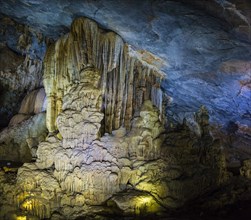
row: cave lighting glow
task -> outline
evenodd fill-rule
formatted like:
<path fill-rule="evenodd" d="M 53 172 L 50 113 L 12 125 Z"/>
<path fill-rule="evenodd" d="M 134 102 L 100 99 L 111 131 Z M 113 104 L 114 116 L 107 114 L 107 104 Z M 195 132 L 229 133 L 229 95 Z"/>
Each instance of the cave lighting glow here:
<path fill-rule="evenodd" d="M 25 216 L 18 216 L 17 215 L 16 220 L 27 220 L 27 217 Z"/>

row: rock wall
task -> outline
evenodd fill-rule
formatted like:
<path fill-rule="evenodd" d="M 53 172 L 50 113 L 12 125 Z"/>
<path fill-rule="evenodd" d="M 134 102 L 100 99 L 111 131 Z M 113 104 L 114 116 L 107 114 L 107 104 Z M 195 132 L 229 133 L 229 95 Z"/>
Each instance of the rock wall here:
<path fill-rule="evenodd" d="M 34 156 L 35 159 L 36 155 L 32 153 L 32 147 L 37 148 L 38 143 L 44 140 L 47 134 L 47 130 L 46 128 L 45 121 L 46 113 L 41 113 L 29 118 L 22 122 L 14 126 L 8 127 L 2 130 L 0 134 L 0 160 L 4 160 L 17 161 L 27 162 L 31 161 Z"/>
<path fill-rule="evenodd" d="M 18 112 L 21 102 L 25 95 L 33 90 L 42 86 L 42 62 L 46 47 L 44 37 L 27 26 L 18 23 L 10 19 L 0 15 L 0 25 L 1 29 L 0 36 L 1 41 L 0 48 L 0 118 L 1 116 L 0 125 L 0 129 L 7 126 L 12 116 Z"/>
<path fill-rule="evenodd" d="M 47 104 L 47 100 L 44 88 L 42 88 L 33 91 L 25 96 L 23 100 L 22 101 L 18 114 L 13 116 L 9 123 L 9 126 L 13 126 L 27 119 L 36 114 L 47 111 L 46 110 Z"/>
<path fill-rule="evenodd" d="M 43 141 L 47 135 L 47 131 L 45 123 L 46 113 L 46 96 L 45 92 L 43 88 L 33 91 L 25 96 L 21 104 L 18 114 L 14 115 L 11 119 L 7 128 L 3 129 L 0 133 L 0 149 L 1 153 L 0 156 L 0 160 L 6 160 L 28 162 L 32 159 L 36 158 L 36 150 L 39 142 Z"/>
<path fill-rule="evenodd" d="M 108 32 L 99 28 L 97 24 L 89 19 L 79 18 L 73 22 L 70 33 L 61 38 L 53 45 L 48 50 L 45 57 L 44 84 L 48 98 L 47 119 L 47 126 L 50 132 L 57 130 L 56 125 L 56 119 L 62 108 L 62 98 L 68 91 L 71 85 L 79 81 L 80 77 L 79 72 L 84 68 L 89 66 L 97 68 L 101 74 L 101 78 L 100 85 L 102 93 L 102 111 L 104 114 L 103 132 L 112 132 L 112 130 L 117 129 L 122 125 L 129 129 L 131 120 L 134 113 L 139 111 L 142 104 L 145 100 L 151 99 L 154 105 L 162 111 L 162 93 L 160 89 L 160 83 L 163 76 L 161 72 L 154 66 L 154 62 L 159 58 L 152 56 L 148 59 L 144 58 L 139 52 L 135 51 L 122 41 L 120 36 L 112 32 Z"/>
<path fill-rule="evenodd" d="M 205 1 L 191 0 L 181 0 L 181 2 L 183 2 L 187 4 L 194 5 L 216 17 L 218 17 L 230 24 L 232 25 L 229 28 L 233 29 L 231 30 L 237 34 L 237 35 L 245 40 L 247 40 L 251 41 L 251 35 L 250 37 L 251 30 L 250 25 L 251 21 L 250 17 L 250 12 L 251 6 L 249 1 L 247 0 L 230 0 L 232 1 L 224 0 Z"/>

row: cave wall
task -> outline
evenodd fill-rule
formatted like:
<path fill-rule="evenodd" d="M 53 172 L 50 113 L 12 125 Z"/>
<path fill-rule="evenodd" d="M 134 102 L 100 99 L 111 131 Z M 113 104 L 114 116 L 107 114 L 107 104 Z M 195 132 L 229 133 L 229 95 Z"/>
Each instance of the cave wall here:
<path fill-rule="evenodd" d="M 194 6 L 216 17 L 220 17 L 222 21 L 225 21 L 228 25 L 229 30 L 234 33 L 237 37 L 250 42 L 251 40 L 251 34 L 250 36 L 251 30 L 250 26 L 251 22 L 251 4 L 249 0 L 213 0 L 215 1 L 207 0 L 180 0 L 180 2 L 182 2 L 190 6 Z"/>
<path fill-rule="evenodd" d="M 132 18 L 124 19 L 114 19 L 106 24 L 104 12 L 118 6 L 111 0 L 107 7 L 100 7 L 100 3 L 90 3 L 83 13 L 98 18 L 106 28 L 110 25 L 129 41 L 134 42 L 136 46 L 156 52 L 162 59 L 145 50 L 139 50 L 125 43 L 121 36 L 101 28 L 93 21 L 89 19 L 79 18 L 74 21 L 69 32 L 54 43 L 47 50 L 44 62 L 44 75 L 43 80 L 48 98 L 46 123 L 50 133 L 46 140 L 45 114 L 41 113 L 34 117 L 17 125 L 23 111 L 21 106 L 19 114 L 12 119 L 9 127 L 0 134 L 0 139 L 5 142 L 0 155 L 12 155 L 16 158 L 32 157 L 29 147 L 34 147 L 35 163 L 27 163 L 19 169 L 16 181 L 8 185 L 5 174 L 1 176 L 1 192 L 4 196 L 1 217 L 9 216 L 18 209 L 39 217 L 72 218 L 89 214 L 95 216 L 97 212 L 132 215 L 158 213 L 191 204 L 202 196 L 206 207 L 220 207 L 238 200 L 248 189 L 251 169 L 250 156 L 250 44 L 233 38 L 228 27 L 224 28 L 225 23 L 217 24 L 218 19 L 213 19 L 191 8 L 169 1 L 157 1 L 149 7 L 149 2 L 139 5 L 139 9 L 147 9 L 147 13 L 131 11 Z M 12 113 L 3 124 L 6 125 L 12 115 L 17 112 L 23 96 L 29 91 L 41 86 L 41 67 L 45 46 L 44 40 L 30 29 L 7 19 L 3 19 L 4 29 L 1 36 L 4 42 L 1 46 L 1 78 L 0 96 L 9 101 L 2 109 Z M 45 33 L 68 22 L 66 14 L 58 26 L 48 26 L 48 20 L 41 26 Z M 212 121 L 220 123 L 219 127 L 209 125 L 208 115 L 213 117 Z M 26 114 L 34 114 L 24 98 Z M 223 192 L 213 200 L 215 189 Z M 117 10 L 127 11 L 129 5 L 123 5 Z M 201 104 L 207 104 L 196 115 L 195 112 Z M 10 31 L 13 27 L 21 33 L 17 36 Z M 69 9 L 69 14 L 78 9 L 76 5 Z M 143 19 L 135 26 L 135 16 Z M 120 16 L 116 10 L 108 16 Z M 233 9 L 231 5 L 226 4 L 228 13 Z M 206 193 L 213 193 L 208 202 Z M 163 68 L 167 76 L 163 81 Z M 11 137 L 15 137 L 21 142 L 15 142 Z M 28 148 L 22 150 L 23 142 Z M 44 133 L 34 132 L 37 128 Z M 29 18 L 36 17 L 36 11 Z M 95 205 L 100 205 L 99 210 L 95 209 Z M 28 1 L 31 7 L 35 2 Z M 167 120 L 163 113 L 169 114 Z M 54 37 L 59 35 L 51 33 Z"/>
<path fill-rule="evenodd" d="M 98 1 L 89 1 L 85 2 L 77 1 L 73 4 L 68 0 L 63 0 L 59 2 L 44 1 L 44 4 L 38 4 L 31 0 L 24 1 L 18 0 L 14 3 L 10 1 L 4 1 L 0 10 L 12 17 L 37 29 L 46 35 L 57 39 L 64 33 L 68 32 L 73 18 L 81 16 L 87 17 L 99 22 L 102 26 L 119 34 L 126 42 L 143 51 L 148 51 L 162 58 L 162 64 L 157 67 L 170 75 L 162 85 L 170 97 L 169 114 L 173 121 L 180 122 L 186 117 L 186 113 L 192 114 L 202 105 L 207 106 L 211 115 L 210 119 L 212 123 L 220 124 L 226 126 L 230 121 L 239 122 L 246 125 L 249 120 L 248 113 L 250 107 L 248 99 L 251 91 L 246 88 L 238 95 L 243 86 L 239 81 L 250 80 L 250 75 L 244 75 L 239 70 L 233 76 L 230 71 L 226 75 L 221 73 L 221 65 L 225 62 L 233 63 L 237 61 L 250 63 L 250 42 L 245 38 L 249 36 L 250 2 L 236 0 L 226 1 L 211 0 L 195 1 L 184 1 L 180 0 L 170 1 L 157 0 L 153 2 L 149 0 L 141 2 L 120 0 Z M 237 34 L 242 27 L 247 30 L 244 39 Z M 221 101 L 222 94 L 227 98 Z"/>
<path fill-rule="evenodd" d="M 36 158 L 36 151 L 38 144 L 42 141 L 44 141 L 47 135 L 46 120 L 46 109 L 47 101 L 45 92 L 43 88 L 34 90 L 26 95 L 22 101 L 18 114 L 15 114 L 11 119 L 7 127 L 1 130 L 0 135 L 0 161 L 21 162 L 30 162 L 31 160 Z"/>
<path fill-rule="evenodd" d="M 22 100 L 27 93 L 37 88 L 42 87 L 42 63 L 46 48 L 45 41 L 42 35 L 29 28 L 29 27 L 18 23 L 2 15 L 0 17 L 0 25 L 1 29 L 0 36 L 1 41 L 0 50 L 0 125 L 0 129 L 7 126 L 12 116 L 18 112 Z"/>

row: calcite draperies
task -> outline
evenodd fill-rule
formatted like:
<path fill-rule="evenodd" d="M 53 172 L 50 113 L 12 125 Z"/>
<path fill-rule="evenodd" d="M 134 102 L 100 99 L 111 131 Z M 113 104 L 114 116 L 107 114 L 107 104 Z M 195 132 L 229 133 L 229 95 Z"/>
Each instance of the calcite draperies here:
<path fill-rule="evenodd" d="M 112 32 L 108 32 L 99 28 L 97 24 L 89 19 L 79 18 L 74 21 L 71 28 L 71 32 L 58 40 L 55 44 L 51 45 L 46 54 L 44 66 L 44 85 L 48 97 L 47 120 L 47 126 L 50 132 L 57 131 L 56 120 L 57 116 L 62 110 L 62 97 L 66 94 L 73 83 L 78 83 L 80 79 L 80 71 L 86 67 L 93 67 L 99 70 L 101 74 L 100 86 L 102 93 L 102 111 L 105 115 L 102 127 L 103 132 L 107 132 L 111 133 L 112 130 L 117 129 L 122 125 L 129 129 L 131 120 L 134 113 L 138 112 L 144 101 L 150 99 L 154 105 L 158 107 L 161 112 L 162 108 L 162 93 L 160 88 L 160 84 L 163 74 L 154 67 L 154 56 L 151 64 L 151 59 L 142 59 L 142 54 L 131 49 L 128 45 L 124 43 L 120 36 Z"/>

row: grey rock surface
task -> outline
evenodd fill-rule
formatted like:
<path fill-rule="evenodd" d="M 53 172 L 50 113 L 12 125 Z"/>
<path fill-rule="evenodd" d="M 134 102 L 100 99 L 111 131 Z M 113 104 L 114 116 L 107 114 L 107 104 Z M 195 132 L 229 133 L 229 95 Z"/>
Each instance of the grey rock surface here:
<path fill-rule="evenodd" d="M 38 143 L 44 140 L 47 134 L 47 131 L 45 123 L 45 119 L 46 113 L 40 113 L 20 123 L 13 127 L 8 127 L 2 130 L 0 134 L 0 160 L 7 160 L 16 161 L 27 162 L 31 161 L 32 157 L 32 145 L 29 144 L 31 138 Z"/>
<path fill-rule="evenodd" d="M 28 92 L 33 90 L 42 86 L 42 62 L 46 47 L 44 39 L 42 35 L 32 30 L 27 26 L 18 23 L 7 17 L 0 15 L 0 129 L 7 126 L 12 116 L 17 113 L 23 98 Z"/>

